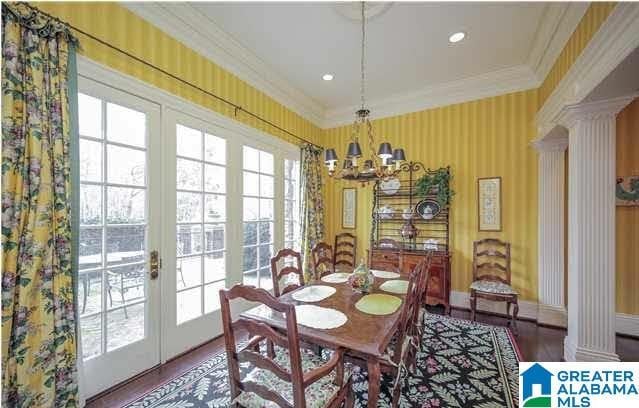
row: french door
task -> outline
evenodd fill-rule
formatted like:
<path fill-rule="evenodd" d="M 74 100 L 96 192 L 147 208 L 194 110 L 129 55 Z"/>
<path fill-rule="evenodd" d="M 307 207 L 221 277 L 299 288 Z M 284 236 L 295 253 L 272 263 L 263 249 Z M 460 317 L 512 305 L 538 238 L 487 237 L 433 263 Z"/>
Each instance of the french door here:
<path fill-rule="evenodd" d="M 229 286 L 232 280 L 227 273 L 229 261 L 229 243 L 233 241 L 234 232 L 228 222 L 234 209 L 229 208 L 228 197 L 234 195 L 237 183 L 231 176 L 235 171 L 233 164 L 228 160 L 230 145 L 220 130 L 208 123 L 179 112 L 167 108 L 163 124 L 165 130 L 164 153 L 165 227 L 164 234 L 167 238 L 164 246 L 163 309 L 164 340 L 162 354 L 164 359 L 168 359 L 221 334 L 221 323 L 219 290 Z"/>
<path fill-rule="evenodd" d="M 80 215 L 78 301 L 85 379 L 85 395 L 91 396 L 159 363 L 159 281 L 155 279 L 160 265 L 156 255 L 160 245 L 160 180 L 159 176 L 160 120 L 160 107 L 145 100 L 85 78 L 79 77 L 80 186 Z"/>
<path fill-rule="evenodd" d="M 299 239 L 299 148 L 282 141 L 161 93 L 143 84 L 100 69 L 79 78 L 80 182 L 80 216 L 78 301 L 85 380 L 84 394 L 89 397 L 222 334 L 218 290 L 243 282 L 271 290 L 270 257 L 282 247 L 297 247 Z M 238 305 L 236 312 L 250 305 Z"/>

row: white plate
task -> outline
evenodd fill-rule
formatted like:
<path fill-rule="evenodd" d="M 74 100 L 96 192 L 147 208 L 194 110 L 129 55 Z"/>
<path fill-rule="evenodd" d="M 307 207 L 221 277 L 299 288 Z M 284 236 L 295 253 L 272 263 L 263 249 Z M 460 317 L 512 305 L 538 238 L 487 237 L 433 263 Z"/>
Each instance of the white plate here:
<path fill-rule="evenodd" d="M 395 279 L 400 277 L 400 274 L 398 273 L 388 271 L 376 270 L 371 269 L 371 272 L 375 277 L 383 279 Z"/>
<path fill-rule="evenodd" d="M 296 291 L 292 295 L 292 299 L 303 302 L 317 302 L 327 298 L 334 294 L 336 291 L 336 289 L 332 287 L 323 285 L 311 285 L 313 286 L 308 286 Z"/>
<path fill-rule="evenodd" d="M 401 184 L 398 178 L 389 178 L 391 179 L 381 181 L 380 186 L 382 192 L 387 195 L 393 195 L 397 193 L 401 186 Z"/>
<path fill-rule="evenodd" d="M 298 324 L 313 328 L 322 329 L 330 329 L 339 327 L 346 323 L 348 319 L 346 315 L 338 310 L 311 305 L 297 305 L 295 307 L 297 322 Z"/>
<path fill-rule="evenodd" d="M 321 278 L 321 281 L 328 283 L 343 283 L 347 282 L 350 274 L 342 272 L 336 272 L 338 273 L 333 273 L 325 276 Z"/>

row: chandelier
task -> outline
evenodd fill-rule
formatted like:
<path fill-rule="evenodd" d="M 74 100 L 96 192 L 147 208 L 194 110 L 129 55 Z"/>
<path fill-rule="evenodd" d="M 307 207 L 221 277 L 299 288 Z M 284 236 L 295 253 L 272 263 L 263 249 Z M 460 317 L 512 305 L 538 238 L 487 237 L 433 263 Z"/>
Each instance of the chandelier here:
<path fill-rule="evenodd" d="M 384 142 L 380 144 L 376 156 L 374 152 L 374 145 L 373 128 L 369 118 L 370 111 L 365 106 L 365 61 L 366 29 L 365 2 L 361 2 L 362 39 L 361 44 L 361 81 L 360 92 L 361 108 L 357 110 L 355 120 L 352 126 L 351 139 L 347 149 L 347 153 L 342 166 L 338 166 L 338 158 L 334 148 L 325 149 L 325 163 L 328 169 L 329 176 L 336 179 L 340 179 L 358 181 L 365 185 L 370 181 L 375 181 L 387 179 L 400 171 L 402 162 L 406 160 L 404 151 L 401 147 L 393 150 L 390 143 Z M 363 158 L 362 150 L 358 140 L 362 131 L 366 131 L 370 157 Z"/>

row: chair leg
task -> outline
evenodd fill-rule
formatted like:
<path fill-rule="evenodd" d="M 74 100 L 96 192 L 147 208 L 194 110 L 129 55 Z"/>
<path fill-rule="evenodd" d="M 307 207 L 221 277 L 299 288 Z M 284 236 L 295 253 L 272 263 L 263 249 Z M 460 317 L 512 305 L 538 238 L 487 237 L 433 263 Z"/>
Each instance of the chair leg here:
<path fill-rule="evenodd" d="M 471 291 L 470 299 L 471 313 L 471 319 L 472 321 L 476 321 L 476 308 L 477 300 L 476 295 L 474 291 Z"/>
<path fill-rule="evenodd" d="M 514 304 L 512 319 L 512 325 L 513 331 L 516 335 L 518 333 L 517 324 L 517 318 L 519 309 L 518 302 L 518 301 L 515 297 Z"/>
<path fill-rule="evenodd" d="M 509 319 L 510 319 L 510 315 L 511 301 L 508 301 L 506 302 L 507 306 L 507 312 L 506 314 Z"/>

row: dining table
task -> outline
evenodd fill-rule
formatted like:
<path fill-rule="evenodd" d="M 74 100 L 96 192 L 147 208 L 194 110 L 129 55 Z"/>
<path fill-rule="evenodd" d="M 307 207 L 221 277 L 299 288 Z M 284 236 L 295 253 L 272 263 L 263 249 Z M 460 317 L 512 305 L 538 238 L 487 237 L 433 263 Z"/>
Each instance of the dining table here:
<path fill-rule="evenodd" d="M 297 305 L 310 304 L 340 311 L 347 317 L 347 321 L 339 327 L 330 329 L 320 329 L 306 326 L 298 323 L 298 329 L 300 340 L 305 343 L 329 349 L 343 348 L 351 355 L 366 362 L 366 366 L 368 373 L 368 407 L 377 407 L 380 391 L 381 369 L 381 361 L 390 342 L 399 325 L 401 312 L 405 304 L 405 295 L 385 292 L 378 287 L 388 279 L 375 277 L 370 294 L 380 293 L 393 295 L 402 299 L 401 304 L 394 313 L 383 315 L 372 315 L 358 310 L 355 305 L 364 295 L 352 288 L 348 282 L 340 283 L 330 283 L 323 281 L 313 281 L 302 287 L 283 295 L 278 299 L 282 302 Z M 260 305 L 241 313 L 242 317 L 265 323 L 279 330 L 286 331 L 286 321 L 283 314 L 275 311 L 264 305 Z M 310 285 L 321 285 L 330 286 L 336 289 L 335 293 L 324 299 L 316 302 L 308 302 L 298 301 L 293 298 L 296 292 L 302 290 Z M 400 279 L 408 279 L 403 274 Z"/>

